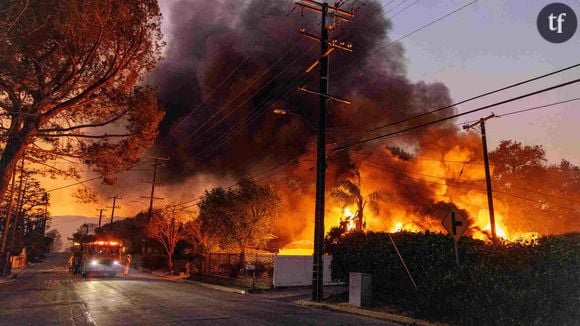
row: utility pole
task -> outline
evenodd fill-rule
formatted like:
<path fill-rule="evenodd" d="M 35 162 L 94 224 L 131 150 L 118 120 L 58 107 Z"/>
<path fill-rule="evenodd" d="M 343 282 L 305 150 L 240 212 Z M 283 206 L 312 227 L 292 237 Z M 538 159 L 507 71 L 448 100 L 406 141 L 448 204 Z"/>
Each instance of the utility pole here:
<path fill-rule="evenodd" d="M 320 37 L 307 33 L 303 27 L 298 32 L 311 39 L 321 43 L 321 58 L 306 69 L 306 73 L 312 71 L 316 66 L 320 65 L 319 93 L 300 86 L 299 90 L 307 93 L 319 95 L 319 118 L 317 132 L 317 164 L 314 241 L 313 264 L 313 278 L 312 282 L 313 290 L 312 297 L 313 301 L 321 301 L 323 297 L 323 278 L 324 230 L 325 194 L 326 150 L 326 114 L 328 99 L 350 104 L 350 101 L 328 95 L 329 85 L 329 56 L 336 48 L 351 53 L 352 45 L 334 40 L 329 42 L 329 31 L 334 29 L 339 20 L 345 22 L 350 20 L 354 14 L 332 6 L 325 2 L 321 3 L 311 0 L 304 0 L 294 3 L 298 6 L 303 10 L 313 11 L 321 15 L 321 32 Z"/>
<path fill-rule="evenodd" d="M 497 116 L 493 113 L 487 117 L 482 118 L 478 121 L 470 125 L 465 125 L 462 127 L 466 130 L 468 130 L 475 126 L 479 125 L 481 132 L 485 171 L 487 191 L 488 205 L 490 221 L 492 240 L 495 243 L 497 239 L 496 236 L 496 230 L 494 210 L 491 177 L 490 171 L 487 145 L 485 125 L 485 121 L 492 118 Z"/>
<path fill-rule="evenodd" d="M 162 166 L 163 165 L 162 161 L 168 161 L 169 159 L 168 157 L 164 158 L 165 157 L 153 157 L 154 160 L 155 158 L 155 163 L 153 164 L 154 170 L 152 179 L 151 184 L 151 190 L 150 195 L 149 197 L 143 196 L 141 196 L 141 198 L 148 199 L 150 200 L 148 214 L 148 220 L 150 221 L 152 217 L 152 214 L 154 202 L 155 199 L 163 200 L 164 198 L 160 197 L 156 197 L 154 196 L 156 183 L 157 171 L 158 166 Z"/>
<path fill-rule="evenodd" d="M 99 216 L 98 227 L 100 228 L 102 224 L 102 220 L 103 212 L 107 209 L 101 208 L 96 210 L 99 211 Z"/>
<path fill-rule="evenodd" d="M 49 192 L 45 192 L 43 196 L 43 203 L 45 207 L 44 213 L 44 217 L 41 230 L 43 238 L 44 238 L 46 230 L 46 226 L 48 217 L 49 196 Z"/>
<path fill-rule="evenodd" d="M 113 223 L 115 210 L 116 208 L 120 208 L 120 206 L 117 206 L 116 203 L 117 200 L 121 200 L 122 198 L 119 197 L 115 195 L 116 196 L 108 197 L 109 199 L 113 199 L 112 206 L 107 208 L 112 208 L 111 219 L 110 223 Z"/>

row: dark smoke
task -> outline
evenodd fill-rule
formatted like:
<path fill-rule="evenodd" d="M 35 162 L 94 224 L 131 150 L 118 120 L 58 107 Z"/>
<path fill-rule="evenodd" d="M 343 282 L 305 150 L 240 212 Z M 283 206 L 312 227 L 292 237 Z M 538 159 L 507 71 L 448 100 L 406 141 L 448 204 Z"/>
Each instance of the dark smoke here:
<path fill-rule="evenodd" d="M 161 149 L 177 159 L 172 160 L 173 171 L 186 175 L 208 169 L 213 173 L 247 174 L 255 169 L 305 152 L 315 133 L 309 126 L 295 117 L 274 115 L 270 111 L 276 105 L 292 110 L 313 122 L 317 120 L 317 97 L 294 91 L 296 78 L 304 68 L 315 60 L 320 47 L 314 42 L 299 36 L 297 31 L 301 26 L 316 34 L 318 27 L 316 14 L 306 12 L 302 18 L 298 11 L 286 17 L 289 8 L 286 2 L 266 0 L 237 1 L 234 9 L 229 1 L 214 2 L 209 7 L 205 1 L 184 1 L 175 2 L 169 19 L 174 27 L 165 59 L 154 79 L 160 91 L 160 99 L 167 111 L 161 130 L 159 142 Z M 387 43 L 391 23 L 384 18 L 378 3 L 372 1 L 362 8 L 351 22 L 340 25 L 333 36 L 352 43 L 355 50 L 353 54 L 334 53 L 331 60 L 331 71 L 338 71 L 330 76 L 331 93 L 353 99 L 355 103 L 350 106 L 330 104 L 329 125 L 333 130 L 330 141 L 353 139 L 378 122 L 387 122 L 400 119 L 449 102 L 448 90 L 442 85 L 413 84 L 405 76 L 403 50 L 398 44 L 376 52 L 377 47 Z M 239 122 L 264 110 L 268 110 L 232 136 L 221 146 L 214 149 L 215 142 Z M 199 103 L 221 83 L 241 62 L 244 62 L 235 74 L 198 109 Z M 310 88 L 317 89 L 317 72 L 315 69 L 304 83 Z M 235 100 L 236 95 L 261 74 L 265 75 Z M 229 106 L 209 123 L 203 124 L 218 110 L 230 102 Z M 270 71 L 266 70 L 283 57 Z M 276 75 L 275 80 L 260 90 Z"/>
<path fill-rule="evenodd" d="M 183 0 L 174 4 L 169 19 L 173 26 L 166 57 L 153 79 L 159 88 L 159 99 L 167 110 L 158 141 L 158 149 L 172 157 L 168 175 L 179 179 L 200 172 L 207 172 L 217 175 L 251 175 L 292 157 L 302 154 L 301 163 L 286 173 L 286 179 L 274 178 L 268 181 L 291 195 L 285 197 L 288 210 L 295 212 L 291 228 L 283 228 L 290 234 L 281 234 L 289 240 L 310 221 L 311 207 L 304 207 L 304 198 L 313 198 L 315 174 L 313 170 L 315 133 L 308 124 L 293 116 L 279 116 L 270 112 L 275 106 L 291 110 L 312 122 L 317 122 L 318 98 L 296 91 L 298 77 L 317 57 L 320 46 L 296 33 L 301 26 L 318 35 L 318 15 L 305 11 L 303 18 L 298 10 L 288 17 L 288 1 L 257 0 L 237 1 L 215 1 L 210 4 L 200 0 Z M 399 120 L 452 103 L 447 89 L 443 84 L 413 83 L 407 78 L 403 48 L 398 43 L 387 46 L 392 23 L 385 18 L 378 2 L 370 1 L 359 11 L 351 22 L 340 25 L 330 36 L 353 44 L 353 54 L 334 52 L 331 58 L 330 93 L 353 100 L 350 106 L 333 103 L 329 104 L 329 143 L 339 144 L 371 135 L 365 131 L 378 125 Z M 384 152 L 384 142 L 365 145 L 357 149 L 364 157 L 347 152 L 332 156 L 328 172 L 329 187 L 346 177 L 368 156 L 406 168 L 391 155 L 375 154 Z M 408 180 L 399 183 L 398 200 L 418 206 L 439 207 L 433 202 L 432 190 L 420 182 Z M 390 146 L 421 149 L 429 135 L 427 130 L 413 133 L 390 142 Z M 257 116 L 254 120 L 229 137 L 223 145 L 217 147 L 215 142 L 239 122 Z M 316 91 L 318 71 L 314 70 L 302 83 Z M 202 106 L 198 105 L 241 63 L 239 69 Z M 446 126 L 439 133 L 456 134 L 456 127 Z M 207 124 L 209 118 L 231 101 L 226 108 Z M 453 110 L 447 110 L 443 115 L 453 114 Z M 263 74 L 253 86 L 254 78 Z M 394 184 L 394 179 L 384 182 Z"/>

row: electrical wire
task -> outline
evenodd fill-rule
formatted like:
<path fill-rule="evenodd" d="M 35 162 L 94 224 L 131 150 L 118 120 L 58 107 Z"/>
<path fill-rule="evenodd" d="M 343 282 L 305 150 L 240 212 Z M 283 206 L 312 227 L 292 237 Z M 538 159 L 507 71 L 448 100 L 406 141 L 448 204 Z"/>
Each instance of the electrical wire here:
<path fill-rule="evenodd" d="M 579 78 L 553 86 L 508 99 L 488 105 L 453 115 L 428 122 L 424 123 L 400 130 L 381 135 L 360 140 L 334 149 L 334 152 L 345 150 L 345 149 L 372 141 L 388 137 L 410 131 L 422 128 L 439 123 L 462 116 L 505 104 L 536 95 L 574 84 L 580 82 L 580 78 Z"/>
<path fill-rule="evenodd" d="M 375 165 L 367 162 L 362 162 L 379 169 L 384 170 L 385 172 L 397 174 L 407 178 L 412 179 L 423 182 L 458 188 L 462 188 L 476 191 L 484 193 L 488 193 L 486 189 L 481 189 L 457 184 L 447 183 L 443 183 L 435 181 L 414 177 L 402 172 L 391 171 L 384 168 L 385 167 Z M 529 198 L 500 190 L 494 190 L 493 192 L 532 202 L 537 204 L 541 202 L 540 201 Z M 550 205 L 550 206 L 558 208 L 570 210 L 574 211 L 578 209 L 575 208 L 556 205 Z"/>
<path fill-rule="evenodd" d="M 416 33 L 421 31 L 437 23 L 458 12 L 472 5 L 479 0 L 473 0 L 473 1 L 454 10 L 430 22 L 399 38 L 397 40 L 391 41 L 385 45 L 374 49 L 371 53 L 374 53 L 391 46 L 415 34 Z M 330 75 L 335 75 L 341 72 L 349 66 L 355 62 L 353 61 L 345 64 L 339 68 L 334 70 Z"/>
<path fill-rule="evenodd" d="M 176 130 L 178 128 L 198 110 L 206 101 L 232 77 L 241 67 L 249 58 L 250 57 L 246 57 L 243 61 L 224 78 L 206 97 L 179 122 L 173 127 L 172 127 L 168 133 L 170 134 Z"/>
<path fill-rule="evenodd" d="M 473 97 L 468 98 L 452 104 L 448 105 L 404 119 L 367 130 L 367 132 L 371 132 L 406 122 L 425 116 L 458 106 L 459 105 L 478 99 L 494 94 L 532 82 L 551 76 L 570 70 L 575 68 L 580 67 L 580 63 L 578 63 L 573 65 L 560 69 L 538 76 L 531 78 L 515 83 L 490 91 L 484 93 Z"/>

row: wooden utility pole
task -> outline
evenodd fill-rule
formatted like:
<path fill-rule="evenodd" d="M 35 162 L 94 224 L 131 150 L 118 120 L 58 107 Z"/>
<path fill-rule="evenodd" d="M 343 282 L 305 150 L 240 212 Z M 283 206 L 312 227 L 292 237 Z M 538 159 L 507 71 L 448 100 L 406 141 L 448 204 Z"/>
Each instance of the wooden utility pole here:
<path fill-rule="evenodd" d="M 99 216 L 98 227 L 100 228 L 102 224 L 102 220 L 103 212 L 107 209 L 101 208 L 96 210 L 99 211 Z"/>
<path fill-rule="evenodd" d="M 113 200 L 112 205 L 111 207 L 106 207 L 112 209 L 111 218 L 110 224 L 111 222 L 112 224 L 114 220 L 114 216 L 115 210 L 116 208 L 120 208 L 120 206 L 117 206 L 116 203 L 117 200 L 121 200 L 122 198 L 119 197 L 115 195 L 116 196 L 108 197 L 108 198 Z"/>
<path fill-rule="evenodd" d="M 491 177 L 490 171 L 487 145 L 485 125 L 485 121 L 492 118 L 497 117 L 493 113 L 487 117 L 482 118 L 478 121 L 470 125 L 465 125 L 462 127 L 466 130 L 468 130 L 475 126 L 479 125 L 481 132 L 485 171 L 487 191 L 488 205 L 490 220 L 490 224 L 492 240 L 494 243 L 497 240 L 496 233 L 495 217 L 494 212 L 493 199 Z"/>
<path fill-rule="evenodd" d="M 43 221 L 41 226 L 41 230 L 43 238 L 44 238 L 46 231 L 46 226 L 48 218 L 48 214 L 49 198 L 49 193 L 47 192 L 45 192 L 43 196 L 43 203 L 45 207 L 44 212 L 44 216 Z"/>
<path fill-rule="evenodd" d="M 157 170 L 158 166 L 162 166 L 163 164 L 162 160 L 163 161 L 167 161 L 169 160 L 168 156 L 167 158 L 161 157 L 154 157 L 152 158 L 156 160 L 155 161 L 153 165 L 154 169 L 153 175 L 151 183 L 151 190 L 150 195 L 149 197 L 143 196 L 141 196 L 141 198 L 150 200 L 148 213 L 148 217 L 149 221 L 150 221 L 152 217 L 152 213 L 155 199 L 163 200 L 164 198 L 160 197 L 156 197 L 154 196 L 155 192 L 156 181 L 157 175 Z"/>
<path fill-rule="evenodd" d="M 335 40 L 329 42 L 329 31 L 333 30 L 339 21 L 348 21 L 354 16 L 352 12 L 348 12 L 332 6 L 325 2 L 321 3 L 311 0 L 302 0 L 294 4 L 305 10 L 313 11 L 321 15 L 321 32 L 320 37 L 307 33 L 303 27 L 298 32 L 311 39 L 321 43 L 321 58 L 307 68 L 306 72 L 312 71 L 316 66 L 320 66 L 320 79 L 318 92 L 299 87 L 299 91 L 319 95 L 319 116 L 317 132 L 317 165 L 314 237 L 312 296 L 313 301 L 321 301 L 323 297 L 323 272 L 324 264 L 323 260 L 324 248 L 324 227 L 325 193 L 326 149 L 326 114 L 328 100 L 337 100 L 341 102 L 350 104 L 349 101 L 328 95 L 329 85 L 329 55 L 336 49 L 352 52 L 351 45 L 346 45 Z"/>

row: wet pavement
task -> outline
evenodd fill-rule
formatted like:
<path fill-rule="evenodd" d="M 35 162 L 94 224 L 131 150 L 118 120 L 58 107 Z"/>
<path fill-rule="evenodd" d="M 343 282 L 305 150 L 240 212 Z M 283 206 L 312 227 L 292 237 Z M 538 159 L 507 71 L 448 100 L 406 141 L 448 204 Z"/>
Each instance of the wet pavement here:
<path fill-rule="evenodd" d="M 282 299 L 271 298 L 261 295 L 227 293 L 201 287 L 188 283 L 136 276 L 112 278 L 84 278 L 67 272 L 66 266 L 67 256 L 62 254 L 54 254 L 49 256 L 45 262 L 31 266 L 13 281 L 0 284 L 0 325 L 152 325 L 161 324 L 206 325 L 388 325 L 388 323 L 372 319 L 341 313 L 299 306 Z"/>

